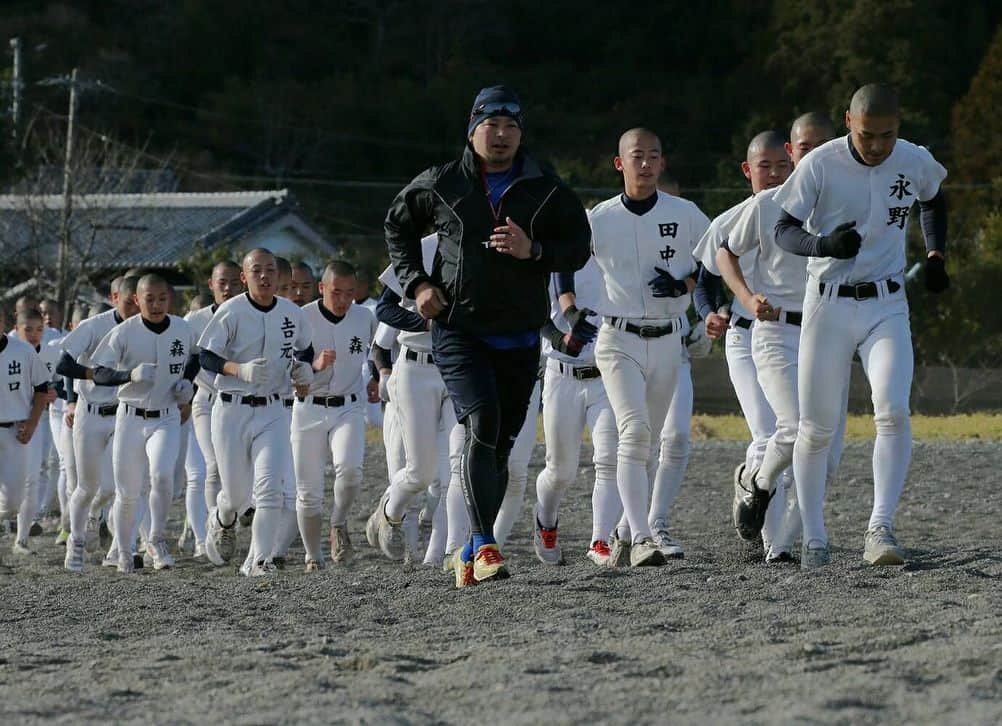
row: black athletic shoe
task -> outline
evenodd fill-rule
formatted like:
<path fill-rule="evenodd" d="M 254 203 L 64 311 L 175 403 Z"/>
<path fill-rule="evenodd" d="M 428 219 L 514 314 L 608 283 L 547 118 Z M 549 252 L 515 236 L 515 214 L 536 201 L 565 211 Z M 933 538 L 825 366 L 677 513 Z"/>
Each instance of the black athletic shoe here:
<path fill-rule="evenodd" d="M 144 568 L 144 558 L 142 554 L 137 553 L 133 555 L 133 566 L 134 570 L 139 570 Z"/>
<path fill-rule="evenodd" d="M 749 482 L 748 489 L 740 477 L 736 475 L 734 481 L 733 522 L 735 528 L 740 537 L 747 541 L 753 541 L 759 538 L 764 524 L 767 510 L 776 490 L 769 492 L 756 486 L 754 474 Z"/>
<path fill-rule="evenodd" d="M 110 547 L 113 537 L 105 520 L 101 520 L 99 527 L 99 540 L 101 548 L 106 550 Z"/>
<path fill-rule="evenodd" d="M 274 564 L 278 570 L 285 570 L 287 562 L 286 557 L 282 556 L 276 556 L 272 558 L 273 565 Z"/>
<path fill-rule="evenodd" d="M 239 516 L 239 522 L 242 528 L 251 528 L 255 512 L 255 509 L 252 507 L 246 510 L 243 514 Z"/>
<path fill-rule="evenodd" d="M 43 528 L 39 522 L 33 522 L 29 530 L 29 535 L 34 537 L 41 536 L 44 532 Z"/>
<path fill-rule="evenodd" d="M 784 551 L 780 551 L 778 554 L 767 556 L 766 561 L 767 564 L 795 564 L 796 560 L 790 552 Z"/>

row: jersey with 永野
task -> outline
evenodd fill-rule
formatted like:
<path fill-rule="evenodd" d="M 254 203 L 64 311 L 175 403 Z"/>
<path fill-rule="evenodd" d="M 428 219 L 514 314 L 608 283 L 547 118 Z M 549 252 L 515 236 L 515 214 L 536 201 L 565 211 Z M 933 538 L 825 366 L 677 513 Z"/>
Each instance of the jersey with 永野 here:
<path fill-rule="evenodd" d="M 862 239 L 860 250 L 853 259 L 810 258 L 808 264 L 809 274 L 818 281 L 833 283 L 855 283 L 888 279 L 902 274 L 906 264 L 906 223 L 914 203 L 928 201 L 936 196 L 948 171 L 924 148 L 899 138 L 887 160 L 876 166 L 867 166 L 853 152 L 850 135 L 824 143 L 805 156 L 776 195 L 775 200 L 789 215 L 803 222 L 805 230 L 816 235 L 827 235 L 843 223 L 853 222 Z"/>
<path fill-rule="evenodd" d="M 693 250 L 709 225 L 709 220 L 693 202 L 658 191 L 654 207 L 639 215 L 627 209 L 620 194 L 597 205 L 588 214 L 592 232 L 592 253 L 604 277 L 604 291 L 598 312 L 604 315 L 632 319 L 667 320 L 684 315 L 690 303 L 691 296 L 686 294 L 676 298 L 655 298 L 649 282 L 659 275 L 655 268 L 666 270 L 678 281 L 693 275 L 697 268 Z"/>

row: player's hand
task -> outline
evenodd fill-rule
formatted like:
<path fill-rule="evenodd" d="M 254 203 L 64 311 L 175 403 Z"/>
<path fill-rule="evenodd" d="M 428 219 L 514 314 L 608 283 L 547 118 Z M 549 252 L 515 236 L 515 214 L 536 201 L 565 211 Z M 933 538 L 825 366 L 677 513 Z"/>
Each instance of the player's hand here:
<path fill-rule="evenodd" d="M 302 361 L 293 361 L 291 372 L 291 377 L 293 382 L 296 387 L 308 387 L 313 381 L 313 369 L 311 365 Z"/>
<path fill-rule="evenodd" d="M 782 308 L 774 308 L 769 302 L 766 297 L 760 294 L 755 294 L 748 298 L 742 301 L 747 309 L 751 312 L 753 316 L 756 320 L 769 321 L 777 321 Z"/>
<path fill-rule="evenodd" d="M 718 340 L 725 335 L 729 325 L 729 313 L 714 312 L 706 316 L 705 323 L 705 327 L 706 335 L 712 340 Z"/>
<path fill-rule="evenodd" d="M 391 369 L 381 369 L 379 372 L 378 391 L 379 399 L 384 402 L 388 403 L 390 400 L 390 396 L 388 388 L 389 379 L 391 374 Z"/>
<path fill-rule="evenodd" d="M 336 351 L 329 349 L 323 349 L 313 362 L 313 370 L 316 372 L 320 372 L 328 368 L 333 365 L 336 359 Z"/>
<path fill-rule="evenodd" d="M 154 380 L 156 373 L 156 364 L 143 363 L 132 369 L 130 373 L 130 380 L 134 383 L 149 383 Z"/>
<path fill-rule="evenodd" d="M 652 288 L 652 293 L 655 298 L 675 298 L 683 296 L 689 292 L 689 287 L 685 280 L 677 280 L 666 270 L 656 267 L 657 276 L 647 283 Z"/>
<path fill-rule="evenodd" d="M 179 405 L 180 418 L 180 422 L 183 426 L 190 418 L 192 409 L 190 403 L 188 404 L 183 404 Z"/>
<path fill-rule="evenodd" d="M 294 385 L 294 392 L 295 396 L 299 398 L 304 399 L 308 396 L 310 388 L 308 385 L 304 386 Z"/>
<path fill-rule="evenodd" d="M 578 309 L 576 306 L 572 305 L 563 312 L 564 319 L 570 327 L 570 335 L 580 343 L 581 347 L 583 347 L 594 340 L 598 333 L 598 328 L 586 318 L 597 313 L 587 308 Z"/>
<path fill-rule="evenodd" d="M 840 224 L 829 234 L 821 237 L 821 251 L 824 256 L 840 259 L 851 259 L 858 254 L 861 244 L 861 236 L 855 228 L 855 221 Z"/>
<path fill-rule="evenodd" d="M 241 380 L 248 383 L 260 385 L 264 385 L 268 383 L 270 378 L 270 369 L 268 360 L 264 358 L 260 358 L 248 362 L 239 364 L 237 377 Z"/>
<path fill-rule="evenodd" d="M 22 444 L 28 444 L 32 438 L 37 426 L 37 422 L 33 423 L 27 420 L 19 423 L 17 427 L 16 439 Z"/>
<path fill-rule="evenodd" d="M 924 276 L 925 286 L 928 291 L 935 293 L 939 293 L 948 289 L 950 285 L 950 280 L 945 267 L 945 259 L 940 255 L 930 255 L 927 260 L 924 269 Z"/>
<path fill-rule="evenodd" d="M 685 339 L 686 348 L 689 355 L 692 359 L 704 358 L 709 355 L 713 342 L 711 338 L 706 334 L 704 322 L 700 320 L 692 329 Z"/>
<path fill-rule="evenodd" d="M 71 403 L 67 405 L 66 411 L 64 415 L 64 422 L 68 427 L 72 428 L 74 424 L 75 418 L 75 413 L 76 403 Z"/>
<path fill-rule="evenodd" d="M 490 246 L 499 252 L 521 260 L 530 259 L 532 251 L 532 243 L 525 231 L 510 217 L 505 217 L 506 224 L 496 227 L 489 239 Z"/>
<path fill-rule="evenodd" d="M 367 384 L 366 389 L 368 401 L 370 403 L 380 403 L 379 386 L 378 381 L 374 378 L 370 378 Z"/>
<path fill-rule="evenodd" d="M 418 313 L 425 319 L 431 319 L 435 317 L 443 311 L 448 303 L 444 295 L 440 289 L 429 282 L 423 282 L 417 286 L 415 293 L 415 300 Z"/>
<path fill-rule="evenodd" d="M 175 383 L 172 389 L 172 393 L 175 400 L 182 408 L 190 404 L 194 394 L 194 387 L 192 383 L 183 377 Z"/>

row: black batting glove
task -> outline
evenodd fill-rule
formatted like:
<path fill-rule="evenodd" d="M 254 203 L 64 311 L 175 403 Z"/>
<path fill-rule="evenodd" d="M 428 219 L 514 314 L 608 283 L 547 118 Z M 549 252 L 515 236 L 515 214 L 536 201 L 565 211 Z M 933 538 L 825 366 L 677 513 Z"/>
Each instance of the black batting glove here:
<path fill-rule="evenodd" d="M 658 276 L 647 283 L 652 288 L 652 293 L 655 298 L 675 298 L 680 297 L 688 293 L 688 288 L 684 280 L 676 280 L 668 271 L 661 268 L 655 267 Z"/>
<path fill-rule="evenodd" d="M 572 305 L 565 310 L 563 314 L 565 320 L 570 327 L 570 335 L 580 343 L 582 347 L 593 341 L 597 335 L 599 329 L 593 324 L 587 321 L 587 317 L 595 314 L 592 310 L 585 308 L 579 309 Z"/>
<path fill-rule="evenodd" d="M 936 293 L 941 293 L 949 288 L 950 282 L 948 274 L 945 267 L 945 261 L 941 256 L 933 255 L 927 259 L 924 268 L 924 280 L 926 289 L 931 292 Z"/>
<path fill-rule="evenodd" d="M 820 238 L 820 248 L 823 256 L 841 259 L 851 259 L 858 254 L 861 244 L 861 237 L 855 229 L 855 221 L 841 224 L 834 229 L 831 233 Z"/>

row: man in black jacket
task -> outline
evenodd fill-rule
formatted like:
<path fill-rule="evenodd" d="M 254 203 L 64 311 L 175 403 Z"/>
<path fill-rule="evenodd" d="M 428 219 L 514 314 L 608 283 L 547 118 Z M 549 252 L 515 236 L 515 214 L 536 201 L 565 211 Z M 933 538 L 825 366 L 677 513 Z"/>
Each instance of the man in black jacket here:
<path fill-rule="evenodd" d="M 467 437 L 462 456 L 463 485 L 472 525 L 472 540 L 452 556 L 459 587 L 490 579 L 503 579 L 509 575 L 493 537 L 493 525 L 506 490 L 508 454 L 525 418 L 539 360 L 539 331 L 549 318 L 548 283 L 551 272 L 574 272 L 589 258 L 590 228 L 580 200 L 554 173 L 520 150 L 524 116 L 517 95 L 502 85 L 483 89 L 475 100 L 468 125 L 468 145 L 460 159 L 426 170 L 399 193 L 387 215 L 384 228 L 392 264 L 406 296 L 413 298 L 422 317 L 433 320 L 433 353 Z M 373 516 L 378 524 L 380 549 L 391 558 L 403 557 L 403 536 L 400 526 L 405 510 L 389 511 L 382 505 Z M 424 271 L 420 238 L 429 231 L 437 232 L 439 241 L 431 274 Z"/>

